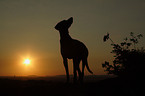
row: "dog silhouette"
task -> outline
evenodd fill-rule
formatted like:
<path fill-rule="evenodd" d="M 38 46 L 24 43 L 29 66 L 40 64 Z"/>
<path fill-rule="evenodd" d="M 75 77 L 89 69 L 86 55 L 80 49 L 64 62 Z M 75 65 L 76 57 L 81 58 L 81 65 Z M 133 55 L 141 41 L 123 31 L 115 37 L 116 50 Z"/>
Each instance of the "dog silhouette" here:
<path fill-rule="evenodd" d="M 61 54 L 63 59 L 63 63 L 66 71 L 67 82 L 69 82 L 69 77 L 70 79 L 69 74 L 68 63 L 68 59 L 73 59 L 73 75 L 74 73 L 73 81 L 76 82 L 77 80 L 77 71 L 79 76 L 79 81 L 82 82 L 83 82 L 84 75 L 84 71 L 85 65 L 87 69 L 92 75 L 93 73 L 90 69 L 88 65 L 88 60 L 87 62 L 88 54 L 88 50 L 86 46 L 81 42 L 75 39 L 72 39 L 70 35 L 69 36 L 69 32 L 68 30 L 72 23 L 73 23 L 73 19 L 71 16 L 68 20 L 64 20 L 59 22 L 55 27 L 55 29 L 59 31 L 60 36 L 60 40 Z M 80 62 L 82 59 L 82 73 L 79 67 Z"/>

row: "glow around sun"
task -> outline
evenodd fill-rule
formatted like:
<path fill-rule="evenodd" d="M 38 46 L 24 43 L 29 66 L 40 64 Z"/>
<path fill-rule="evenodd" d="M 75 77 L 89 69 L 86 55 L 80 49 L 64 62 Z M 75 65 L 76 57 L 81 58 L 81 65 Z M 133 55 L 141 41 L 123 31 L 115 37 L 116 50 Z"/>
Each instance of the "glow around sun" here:
<path fill-rule="evenodd" d="M 25 59 L 23 63 L 23 64 L 28 65 L 32 62 L 31 61 L 30 59 Z"/>

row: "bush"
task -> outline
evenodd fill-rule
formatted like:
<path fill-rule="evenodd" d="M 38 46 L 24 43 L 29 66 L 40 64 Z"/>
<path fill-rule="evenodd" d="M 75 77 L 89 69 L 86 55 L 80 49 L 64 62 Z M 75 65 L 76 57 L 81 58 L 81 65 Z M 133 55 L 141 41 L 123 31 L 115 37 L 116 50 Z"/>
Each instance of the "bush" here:
<path fill-rule="evenodd" d="M 110 52 L 115 55 L 114 56 L 113 64 L 108 63 L 110 62 L 104 61 L 106 62 L 102 64 L 102 67 L 106 69 L 104 70 L 108 72 L 108 74 L 112 74 L 120 76 L 137 76 L 144 75 L 145 71 L 145 49 L 143 47 L 139 49 L 135 47 L 138 43 L 140 38 L 144 36 L 141 34 L 140 34 L 136 36 L 135 37 L 133 32 L 130 33 L 130 38 L 125 38 L 124 41 L 119 44 L 115 44 L 111 39 L 109 36 L 109 34 L 108 32 L 106 36 L 105 34 L 103 41 L 104 40 L 105 43 L 107 40 L 111 40 L 111 45 L 113 48 L 114 49 Z"/>

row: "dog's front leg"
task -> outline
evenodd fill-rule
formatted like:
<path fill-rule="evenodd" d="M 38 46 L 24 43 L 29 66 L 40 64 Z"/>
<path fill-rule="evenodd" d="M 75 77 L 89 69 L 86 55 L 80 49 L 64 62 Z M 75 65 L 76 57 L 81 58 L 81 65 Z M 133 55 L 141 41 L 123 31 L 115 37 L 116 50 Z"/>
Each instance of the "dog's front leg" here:
<path fill-rule="evenodd" d="M 69 82 L 69 76 L 68 63 L 67 58 L 63 58 L 63 60 L 64 66 L 66 71 L 67 83 Z"/>

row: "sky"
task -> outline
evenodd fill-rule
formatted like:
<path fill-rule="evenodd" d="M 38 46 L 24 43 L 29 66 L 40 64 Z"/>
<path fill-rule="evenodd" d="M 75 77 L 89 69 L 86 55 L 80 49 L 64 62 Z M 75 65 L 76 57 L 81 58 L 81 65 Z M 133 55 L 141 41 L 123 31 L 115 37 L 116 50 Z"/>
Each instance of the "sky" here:
<path fill-rule="evenodd" d="M 108 31 L 110 34 L 110 36 L 115 43 L 120 43 L 126 37 L 128 37 L 130 32 L 134 32 L 136 34 L 142 34 L 145 36 L 145 0 L 0 0 L 0 76 L 12 76 L 16 75 L 21 76 L 32 75 L 45 76 L 60 75 L 64 75 L 65 72 L 60 51 L 59 36 L 59 32 L 53 28 L 60 21 L 73 17 L 74 21 L 72 25 L 69 30 L 71 37 L 81 41 L 86 45 L 89 51 L 89 55 L 88 60 L 90 68 L 94 73 L 96 75 L 102 75 L 107 74 L 102 67 L 102 63 L 105 61 L 110 61 L 114 59 L 111 53 L 112 48 L 109 41 L 103 43 L 103 37 Z M 28 66 L 24 65 L 23 62 L 25 58 L 30 58 L 31 62 Z M 140 42 L 138 46 L 145 47 L 145 38 L 143 37 Z M 71 75 L 72 73 L 72 61 L 71 59 L 69 62 L 69 69 Z M 85 71 L 85 74 L 90 75 L 89 72 Z"/>

